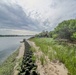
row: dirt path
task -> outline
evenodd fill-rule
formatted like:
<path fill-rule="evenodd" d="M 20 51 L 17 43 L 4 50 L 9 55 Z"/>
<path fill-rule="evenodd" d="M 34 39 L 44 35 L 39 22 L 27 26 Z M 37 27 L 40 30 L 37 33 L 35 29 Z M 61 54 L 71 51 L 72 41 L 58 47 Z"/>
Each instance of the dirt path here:
<path fill-rule="evenodd" d="M 40 74 L 41 75 L 68 75 L 68 71 L 65 66 L 65 65 L 61 63 L 57 60 L 58 61 L 54 60 L 56 61 L 50 61 L 48 58 L 48 56 L 45 56 L 42 52 L 42 51 L 38 49 L 40 48 L 36 46 L 34 42 L 30 41 L 28 41 L 30 45 L 36 49 L 35 53 L 33 54 L 37 57 L 36 62 L 37 66 L 38 66 L 37 70 Z M 43 64 L 45 65 L 41 65 L 41 61 L 39 60 L 42 55 L 44 55 L 44 57 L 46 61 L 47 62 Z"/>
<path fill-rule="evenodd" d="M 24 53 L 24 43 L 22 43 L 19 49 L 19 53 L 17 57 L 16 56 L 16 60 L 18 60 L 23 57 Z M 19 62 L 17 61 L 15 66 L 14 69 L 14 74 L 12 75 L 18 75 L 19 70 L 18 72 L 17 68 L 18 64 L 19 66 Z"/>

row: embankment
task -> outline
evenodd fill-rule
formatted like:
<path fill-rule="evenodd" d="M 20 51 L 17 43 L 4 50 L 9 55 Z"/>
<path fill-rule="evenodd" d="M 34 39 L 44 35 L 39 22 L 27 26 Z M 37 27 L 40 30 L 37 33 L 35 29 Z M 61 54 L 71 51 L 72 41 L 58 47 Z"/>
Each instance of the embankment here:
<path fill-rule="evenodd" d="M 20 47 L 18 56 L 16 58 L 16 62 L 14 68 L 13 75 L 18 75 L 19 71 L 21 68 L 20 67 L 22 63 L 22 59 L 24 54 L 25 46 L 24 47 L 24 43 L 23 41 Z"/>
<path fill-rule="evenodd" d="M 25 40 L 24 39 L 25 49 L 25 50 L 22 63 L 21 68 L 21 70 L 19 74 L 17 75 L 39 75 L 36 70 L 37 68 L 36 63 L 35 65 L 35 60 L 33 58 L 33 51 L 32 53 L 31 47 L 27 41 Z"/>
<path fill-rule="evenodd" d="M 24 54 L 24 43 L 21 43 L 20 47 L 17 49 L 19 50 L 17 50 L 6 59 L 0 66 L 0 75 L 17 75 L 19 71 L 16 69 L 19 69 L 19 66 L 22 61 L 21 57 L 22 58 Z"/>
<path fill-rule="evenodd" d="M 74 45 L 69 44 L 69 46 L 67 43 L 61 42 L 63 43 L 55 41 L 55 39 L 51 38 L 34 38 L 30 40 L 33 41 L 35 43 L 34 48 L 36 44 L 37 47 L 39 47 L 38 51 L 36 52 L 37 58 L 41 55 L 40 54 L 42 55 L 40 58 L 40 60 L 43 65 L 46 69 L 46 72 L 49 73 L 51 73 L 49 75 L 51 75 L 52 72 L 54 72 L 56 70 L 59 70 L 55 72 L 59 73 L 57 74 L 60 75 L 76 75 L 76 68 L 75 63 L 76 65 L 76 59 L 75 61 L 76 57 L 75 59 L 76 55 L 75 52 L 76 54 L 76 46 Z M 51 71 L 48 70 L 52 70 L 51 67 L 50 62 L 51 63 L 56 63 L 52 65 L 54 65 L 56 69 L 53 69 L 54 71 L 51 72 Z M 57 69 L 58 67 L 58 66 L 63 68 L 64 73 L 60 70 L 63 70 L 61 68 Z M 50 64 L 48 61 L 47 61 L 46 56 L 49 58 Z M 63 64 L 65 67 L 62 67 Z M 41 54 L 42 51 L 43 55 Z M 47 75 L 49 74 L 45 74 Z M 33 46 L 33 43 L 32 44 Z M 64 74 L 65 73 L 67 74 Z"/>
<path fill-rule="evenodd" d="M 12 75 L 13 73 L 13 69 L 15 65 L 16 61 L 16 57 L 18 56 L 19 50 L 19 49 L 16 51 L 5 60 L 0 66 L 0 75 Z"/>

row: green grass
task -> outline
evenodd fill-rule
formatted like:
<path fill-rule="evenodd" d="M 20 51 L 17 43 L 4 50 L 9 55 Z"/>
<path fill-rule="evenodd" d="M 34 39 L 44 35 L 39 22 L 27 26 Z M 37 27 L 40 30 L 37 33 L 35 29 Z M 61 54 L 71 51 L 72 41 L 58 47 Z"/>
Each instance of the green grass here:
<path fill-rule="evenodd" d="M 45 66 L 44 65 L 46 60 L 45 59 L 44 55 L 40 56 L 41 65 Z"/>
<path fill-rule="evenodd" d="M 34 53 L 36 51 L 34 47 L 31 47 L 30 50 Z"/>
<path fill-rule="evenodd" d="M 36 56 L 34 54 L 35 50 L 36 51 L 34 47 L 31 46 L 30 50 L 33 52 L 32 59 L 32 60 L 34 64 L 36 60 Z"/>
<path fill-rule="evenodd" d="M 22 56 L 21 58 L 17 59 L 18 64 L 19 63 L 17 67 L 16 66 L 16 70 L 21 71 L 21 67 L 23 58 Z"/>
<path fill-rule="evenodd" d="M 76 46 L 70 45 L 68 45 L 64 43 L 65 44 L 60 44 L 53 39 L 51 38 L 35 38 L 31 40 L 33 41 L 37 44 L 36 45 L 40 47 L 40 51 L 41 49 L 43 53 L 48 56 L 50 60 L 56 60 L 54 59 L 59 60 L 63 63 L 64 63 L 68 70 L 70 74 L 71 75 L 76 75 Z"/>
<path fill-rule="evenodd" d="M 45 58 L 45 56 L 43 54 L 39 57 L 41 58 L 36 57 L 33 53 L 32 60 L 33 60 L 35 64 L 36 59 L 39 59 L 40 61 L 42 66 L 43 65 L 44 65 L 46 61 Z M 36 51 L 37 50 L 33 47 L 31 47 L 30 49 L 30 51 L 31 49 L 34 54 Z"/>
<path fill-rule="evenodd" d="M 13 75 L 13 69 L 15 65 L 16 61 L 16 58 L 18 54 L 19 50 L 18 50 L 15 52 L 7 58 L 5 62 L 3 62 L 0 66 L 0 75 Z"/>

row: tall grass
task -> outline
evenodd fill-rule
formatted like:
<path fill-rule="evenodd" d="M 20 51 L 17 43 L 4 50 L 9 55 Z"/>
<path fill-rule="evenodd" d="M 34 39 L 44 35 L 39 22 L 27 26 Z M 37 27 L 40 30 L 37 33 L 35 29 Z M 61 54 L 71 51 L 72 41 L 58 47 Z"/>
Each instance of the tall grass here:
<path fill-rule="evenodd" d="M 76 46 L 69 45 L 65 45 L 65 42 L 64 44 L 60 44 L 51 38 L 33 38 L 35 39 L 31 39 L 36 43 L 36 45 L 40 47 L 40 51 L 41 49 L 43 53 L 44 51 L 44 55 L 45 53 L 49 58 L 51 60 L 55 60 L 56 59 L 64 63 L 67 68 L 68 68 L 70 75 L 76 75 Z"/>
<path fill-rule="evenodd" d="M 44 65 L 45 60 L 43 54 L 40 58 L 41 64 L 42 65 Z"/>

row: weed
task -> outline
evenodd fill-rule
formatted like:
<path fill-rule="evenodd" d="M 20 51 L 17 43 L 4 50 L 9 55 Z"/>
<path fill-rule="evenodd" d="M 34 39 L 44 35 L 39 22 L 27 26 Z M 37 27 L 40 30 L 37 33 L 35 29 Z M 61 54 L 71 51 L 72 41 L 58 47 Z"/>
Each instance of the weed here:
<path fill-rule="evenodd" d="M 46 58 L 42 55 L 40 58 L 41 64 L 42 65 L 44 65 L 45 59 Z"/>

